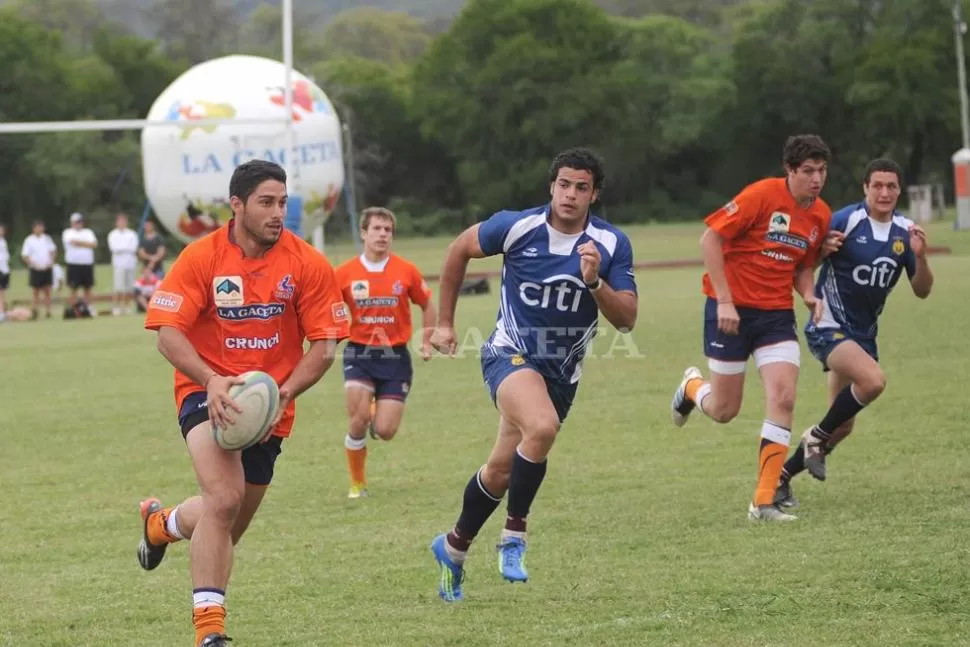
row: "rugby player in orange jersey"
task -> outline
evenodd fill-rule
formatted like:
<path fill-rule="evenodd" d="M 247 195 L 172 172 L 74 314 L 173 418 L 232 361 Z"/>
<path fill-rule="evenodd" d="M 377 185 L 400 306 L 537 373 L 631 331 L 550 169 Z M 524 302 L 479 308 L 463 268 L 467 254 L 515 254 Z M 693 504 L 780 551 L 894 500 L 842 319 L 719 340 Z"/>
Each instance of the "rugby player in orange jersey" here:
<path fill-rule="evenodd" d="M 832 215 L 829 206 L 819 197 L 827 177 L 830 149 L 818 135 L 799 135 L 788 138 L 783 151 L 784 178 L 766 178 L 748 186 L 732 200 L 706 218 L 707 228 L 701 239 L 704 261 L 703 291 L 707 296 L 704 313 L 704 351 L 712 374 L 706 382 L 697 367 L 687 368 L 671 404 L 673 422 L 681 427 L 695 407 L 716 422 L 727 423 L 737 415 L 741 406 L 747 359 L 752 356 L 760 374 L 766 400 L 766 410 L 760 436 L 758 483 L 747 512 L 750 520 L 789 521 L 797 519 L 774 504 L 774 495 L 790 441 L 800 357 L 792 290 L 793 284 L 816 322 L 822 317 L 822 302 L 814 294 L 814 268 L 825 243 Z"/>
<path fill-rule="evenodd" d="M 142 502 L 143 536 L 138 548 L 138 561 L 146 571 L 158 567 L 169 544 L 189 538 L 196 646 L 223 647 L 229 640 L 225 634 L 225 594 L 232 566 L 233 548 L 248 527 L 272 479 L 275 461 L 294 423 L 295 399 L 319 380 L 332 365 L 338 343 L 349 336 L 349 316 L 327 258 L 283 227 L 287 196 L 285 171 L 276 164 L 256 159 L 236 168 L 228 186 L 233 217 L 225 226 L 185 247 L 149 303 L 144 327 L 157 331 L 158 351 L 175 367 L 175 396 L 179 422 L 202 494 L 165 509 L 155 497 Z M 226 451 L 215 444 L 210 425 L 228 423 L 238 409 L 227 393 L 231 385 L 242 382 L 237 376 L 252 369 L 267 372 L 279 383 L 280 413 L 263 442 L 242 451 Z M 304 354 L 304 340 L 309 340 L 309 348 Z"/>
<path fill-rule="evenodd" d="M 417 304 L 423 311 L 422 357 L 426 362 L 431 356 L 430 336 L 436 321 L 436 313 L 431 300 L 431 293 L 420 272 L 413 264 L 390 252 L 396 224 L 394 213 L 384 208 L 372 207 L 362 211 L 361 234 L 364 250 L 361 255 L 342 264 L 336 270 L 337 281 L 351 312 L 351 336 L 344 350 L 343 363 L 347 407 L 350 420 L 349 429 L 344 442 L 351 482 L 349 498 L 355 499 L 367 495 L 366 468 L 366 434 L 369 428 L 372 438 L 388 440 L 394 437 L 402 420 L 406 400 L 412 384 L 413 371 L 408 343 L 412 336 L 411 303 Z"/>

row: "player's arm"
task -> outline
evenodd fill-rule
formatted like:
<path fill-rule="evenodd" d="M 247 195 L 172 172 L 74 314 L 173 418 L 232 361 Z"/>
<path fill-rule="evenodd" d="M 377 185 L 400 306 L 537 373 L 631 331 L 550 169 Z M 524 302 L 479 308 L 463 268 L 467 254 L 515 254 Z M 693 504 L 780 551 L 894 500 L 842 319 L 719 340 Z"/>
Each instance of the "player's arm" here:
<path fill-rule="evenodd" d="M 723 249 L 724 237 L 716 230 L 708 226 L 700 240 L 704 266 L 716 294 L 718 304 L 733 304 L 733 296 L 727 281 L 725 269 Z"/>
<path fill-rule="evenodd" d="M 926 251 L 927 244 L 925 232 L 920 226 L 913 224 L 910 229 L 910 243 L 906 268 L 909 275 L 912 291 L 919 298 L 924 299 L 929 296 L 934 282 L 934 277 L 927 260 Z"/>
<path fill-rule="evenodd" d="M 174 325 L 162 325 L 158 328 L 157 347 L 160 353 L 178 370 L 187 376 L 200 386 L 206 388 L 209 380 L 218 374 L 204 362 L 183 332 Z"/>
<path fill-rule="evenodd" d="M 437 320 L 437 313 L 432 300 L 432 293 L 420 271 L 414 266 L 410 266 L 411 275 L 409 279 L 410 284 L 409 291 L 409 297 L 411 301 L 422 309 L 422 334 L 421 355 L 424 360 L 430 359 L 432 350 L 431 339 Z"/>
<path fill-rule="evenodd" d="M 201 387 L 206 388 L 217 372 L 207 365 L 185 334 L 197 321 L 207 303 L 207 288 L 200 261 L 194 251 L 188 248 L 173 266 L 171 271 L 149 302 L 146 313 L 145 328 L 157 331 L 157 348 L 167 361 Z"/>
<path fill-rule="evenodd" d="M 604 279 L 601 273 L 600 267 L 601 259 L 599 250 L 595 242 L 589 241 L 576 249 L 581 254 L 581 270 L 584 280 L 600 311 L 609 322 L 621 333 L 628 333 L 634 328 L 638 313 L 638 299 L 633 269 L 632 248 L 627 238 L 623 237 L 618 239 L 614 252 Z"/>
<path fill-rule="evenodd" d="M 700 243 L 705 268 L 717 296 L 718 304 L 733 304 L 733 296 L 727 281 L 725 267 L 723 245 L 725 241 L 741 237 L 757 222 L 762 210 L 762 199 L 759 189 L 750 185 L 729 202 L 708 216 L 705 220 L 707 227 L 701 238 Z"/>
<path fill-rule="evenodd" d="M 306 270 L 296 302 L 299 325 L 310 345 L 308 349 L 285 382 L 280 386 L 281 412 L 289 402 L 318 382 L 335 362 L 337 344 L 350 336 L 350 312 L 344 301 L 334 270 L 322 256 L 315 256 L 307 260 Z M 301 339 L 292 342 L 302 344 Z"/>
<path fill-rule="evenodd" d="M 441 272 L 439 290 L 439 310 L 437 320 L 440 327 L 453 327 L 456 308 L 460 287 L 465 278 L 468 262 L 474 258 L 483 258 L 489 255 L 483 251 L 479 236 L 481 223 L 476 223 L 461 233 L 448 247 Z"/>
<path fill-rule="evenodd" d="M 335 338 L 324 338 L 310 341 L 309 348 L 296 366 L 287 380 L 280 388 L 281 399 L 285 397 L 287 401 L 294 399 L 318 382 L 333 365 L 339 340 Z"/>

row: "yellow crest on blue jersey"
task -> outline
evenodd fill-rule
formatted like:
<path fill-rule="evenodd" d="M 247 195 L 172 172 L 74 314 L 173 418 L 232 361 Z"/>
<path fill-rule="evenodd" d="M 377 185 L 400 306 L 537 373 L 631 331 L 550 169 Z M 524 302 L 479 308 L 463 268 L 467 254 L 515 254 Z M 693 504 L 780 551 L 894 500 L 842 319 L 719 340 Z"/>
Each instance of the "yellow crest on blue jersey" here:
<path fill-rule="evenodd" d="M 510 361 L 513 366 L 519 366 L 524 364 L 525 362 L 524 358 L 520 355 L 516 354 L 511 357 Z"/>
<path fill-rule="evenodd" d="M 895 238 L 892 244 L 892 253 L 898 256 L 902 255 L 905 250 L 905 244 L 901 238 Z"/>
<path fill-rule="evenodd" d="M 839 332 L 835 332 L 832 336 L 833 340 L 840 340 L 845 339 L 845 335 L 843 333 Z"/>

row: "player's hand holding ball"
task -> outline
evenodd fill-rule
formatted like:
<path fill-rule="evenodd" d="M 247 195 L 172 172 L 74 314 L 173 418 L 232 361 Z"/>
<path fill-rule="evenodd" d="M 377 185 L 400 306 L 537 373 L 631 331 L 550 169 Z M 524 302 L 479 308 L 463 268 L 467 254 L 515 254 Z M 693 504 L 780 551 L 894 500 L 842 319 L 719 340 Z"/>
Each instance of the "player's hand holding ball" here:
<path fill-rule="evenodd" d="M 230 376 L 212 375 L 206 381 L 205 386 L 207 393 L 207 404 L 210 422 L 215 427 L 224 428 L 235 423 L 235 417 L 231 414 L 233 410 L 239 413 L 243 412 L 241 407 L 234 402 L 229 392 L 230 388 L 234 385 L 242 384 L 243 380 L 237 376 Z"/>
<path fill-rule="evenodd" d="M 270 374 L 260 371 L 249 371 L 236 377 L 214 376 L 206 382 L 208 397 L 209 415 L 214 439 L 219 446 L 228 451 L 242 450 L 268 440 L 282 416 L 284 407 L 294 397 L 288 388 L 281 389 Z"/>
<path fill-rule="evenodd" d="M 457 346 L 456 334 L 453 326 L 447 326 L 439 324 L 432 333 L 430 340 L 430 345 L 444 355 L 454 356 Z"/>

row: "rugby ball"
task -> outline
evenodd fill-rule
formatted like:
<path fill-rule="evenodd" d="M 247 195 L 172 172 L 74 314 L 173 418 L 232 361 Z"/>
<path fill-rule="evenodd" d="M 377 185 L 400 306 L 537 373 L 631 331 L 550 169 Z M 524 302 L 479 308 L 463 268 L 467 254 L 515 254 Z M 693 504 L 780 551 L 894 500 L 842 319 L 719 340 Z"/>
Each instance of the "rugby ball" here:
<path fill-rule="evenodd" d="M 230 451 L 243 450 L 256 444 L 265 436 L 279 409 L 279 389 L 277 383 L 269 374 L 259 371 L 249 371 L 238 376 L 244 380 L 242 384 L 237 384 L 230 387 L 229 394 L 242 411 L 230 411 L 235 423 L 223 428 L 212 426 L 212 430 L 215 441 L 222 448 Z"/>

